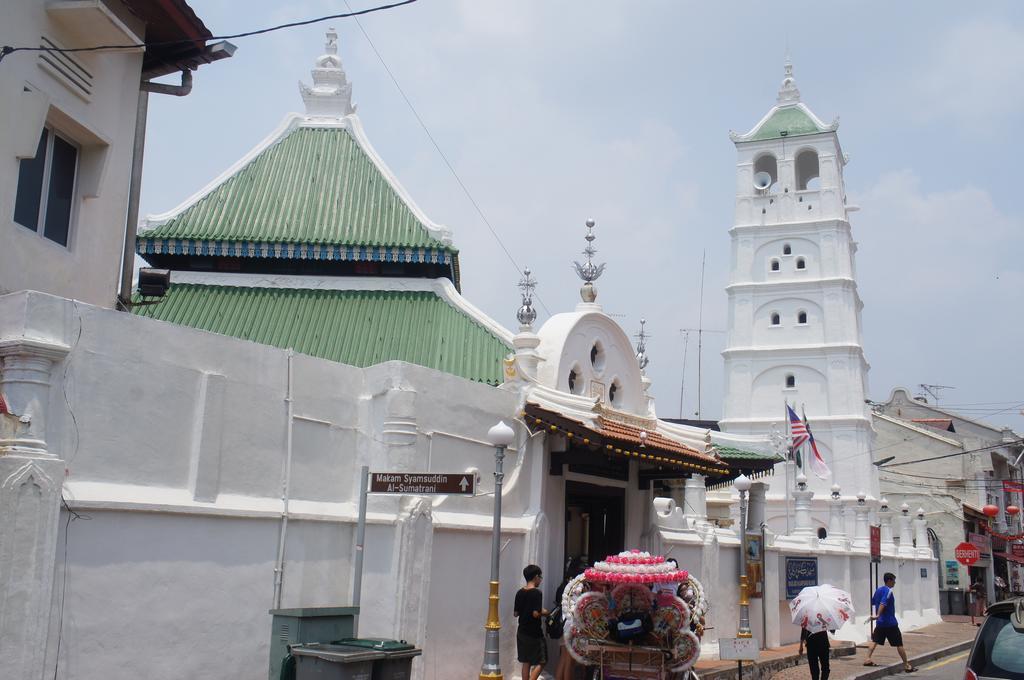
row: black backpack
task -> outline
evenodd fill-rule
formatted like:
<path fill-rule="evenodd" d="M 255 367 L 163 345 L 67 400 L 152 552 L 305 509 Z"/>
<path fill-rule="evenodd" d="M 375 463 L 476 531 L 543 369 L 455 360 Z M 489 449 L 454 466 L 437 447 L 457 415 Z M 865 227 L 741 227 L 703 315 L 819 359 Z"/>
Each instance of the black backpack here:
<path fill-rule="evenodd" d="M 562 637 L 564 633 L 564 622 L 562 614 L 561 606 L 557 606 L 554 610 L 550 612 L 546 620 L 547 634 L 550 639 L 558 639 Z"/>

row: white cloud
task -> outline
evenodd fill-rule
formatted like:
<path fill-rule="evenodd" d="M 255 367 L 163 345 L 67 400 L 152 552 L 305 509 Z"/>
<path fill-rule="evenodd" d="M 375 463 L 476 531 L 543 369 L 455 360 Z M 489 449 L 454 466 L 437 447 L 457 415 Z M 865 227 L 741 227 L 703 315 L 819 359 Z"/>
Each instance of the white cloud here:
<path fill-rule="evenodd" d="M 926 119 L 938 116 L 952 118 L 984 135 L 992 134 L 999 123 L 1024 113 L 1024 29 L 1002 21 L 976 20 L 952 27 L 931 44 L 931 48 L 925 52 L 925 60 L 920 65 L 915 87 L 920 97 L 918 114 Z"/>

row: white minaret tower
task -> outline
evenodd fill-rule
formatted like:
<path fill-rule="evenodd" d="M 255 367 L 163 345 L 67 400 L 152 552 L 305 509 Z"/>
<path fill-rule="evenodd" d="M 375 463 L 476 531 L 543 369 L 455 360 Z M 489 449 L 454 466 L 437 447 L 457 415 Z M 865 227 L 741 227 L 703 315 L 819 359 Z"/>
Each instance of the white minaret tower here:
<path fill-rule="evenodd" d="M 868 366 L 862 349 L 861 300 L 856 287 L 854 257 L 857 247 L 852 237 L 848 214 L 857 208 L 847 205 L 842 172 L 846 162 L 837 134 L 838 119 L 826 125 L 802 102 L 788 60 L 776 105 L 746 134 L 730 133 L 738 152 L 735 222 L 731 231 L 731 274 L 727 292 L 729 305 L 728 338 L 724 352 L 726 384 L 722 430 L 735 433 L 766 434 L 774 422 L 785 432 L 784 407 L 787 400 L 799 414 L 804 409 L 820 452 L 833 473 L 829 479 L 818 479 L 804 461 L 809 489 L 815 491 L 815 506 L 829 497 L 832 484 L 840 484 L 843 496 L 852 497 L 862 491 L 877 498 L 877 473 L 871 463 L 872 427 L 866 399 Z M 770 479 L 769 500 L 783 498 L 787 476 L 780 474 Z"/>

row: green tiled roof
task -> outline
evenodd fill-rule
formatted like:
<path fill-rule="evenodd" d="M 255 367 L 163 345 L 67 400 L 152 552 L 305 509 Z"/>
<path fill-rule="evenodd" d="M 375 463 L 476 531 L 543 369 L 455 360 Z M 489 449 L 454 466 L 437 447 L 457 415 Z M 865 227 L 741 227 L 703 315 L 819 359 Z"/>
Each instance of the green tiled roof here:
<path fill-rule="evenodd" d="M 775 456 L 758 453 L 741 449 L 716 445 L 715 449 L 722 458 L 727 461 L 752 461 L 779 462 L 782 460 Z"/>
<path fill-rule="evenodd" d="M 263 151 L 223 183 L 164 224 L 139 234 L 141 253 L 147 240 L 178 240 L 257 243 L 296 243 L 325 246 L 362 246 L 436 249 L 456 253 L 456 249 L 434 238 L 346 128 L 335 127 L 296 127 Z"/>
<path fill-rule="evenodd" d="M 502 360 L 510 349 L 502 340 L 442 298 L 430 291 L 377 291 L 292 289 L 218 286 L 201 284 L 174 284 L 158 304 L 133 307 L 134 314 L 282 348 L 292 347 L 296 352 L 361 367 L 398 359 L 494 386 L 502 382 Z"/>
<path fill-rule="evenodd" d="M 785 131 L 785 136 L 792 136 L 818 133 L 823 131 L 806 112 L 796 106 L 778 108 L 774 114 L 765 121 L 750 139 L 750 141 L 780 138 Z"/>

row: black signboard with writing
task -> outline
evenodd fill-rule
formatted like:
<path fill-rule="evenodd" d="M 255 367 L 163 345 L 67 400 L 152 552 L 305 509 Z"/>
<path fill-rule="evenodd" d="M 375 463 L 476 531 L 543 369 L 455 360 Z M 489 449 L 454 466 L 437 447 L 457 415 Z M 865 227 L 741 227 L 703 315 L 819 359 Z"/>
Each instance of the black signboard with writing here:
<path fill-rule="evenodd" d="M 795 598 L 804 587 L 818 585 L 818 562 L 816 557 L 807 558 L 795 557 L 785 557 L 785 579 L 786 599 L 790 600 Z"/>

